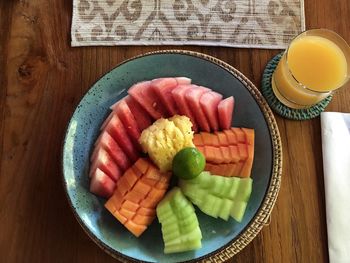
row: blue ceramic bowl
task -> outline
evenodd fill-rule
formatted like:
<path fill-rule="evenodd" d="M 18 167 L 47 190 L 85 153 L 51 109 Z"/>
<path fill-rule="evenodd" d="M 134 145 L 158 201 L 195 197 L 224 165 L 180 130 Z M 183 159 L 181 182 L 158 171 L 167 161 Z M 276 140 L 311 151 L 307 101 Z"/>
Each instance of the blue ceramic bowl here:
<path fill-rule="evenodd" d="M 63 179 L 69 202 L 78 221 L 89 236 L 102 248 L 108 253 L 122 261 L 175 262 L 185 261 L 214 260 L 218 261 L 225 260 L 231 257 L 249 243 L 261 229 L 268 219 L 276 199 L 280 183 L 282 159 L 280 138 L 275 120 L 264 99 L 254 85 L 239 72 L 227 64 L 217 59 L 203 54 L 187 51 L 177 51 L 173 50 L 149 53 L 124 62 L 98 80 L 82 99 L 69 122 L 63 147 Z M 209 87 L 227 97 L 233 95 L 235 99 L 235 110 L 232 126 L 254 128 L 256 132 L 255 151 L 255 158 L 252 171 L 253 185 L 253 191 L 243 221 L 238 223 L 232 219 L 225 221 L 209 217 L 197 210 L 198 217 L 203 236 L 202 248 L 191 252 L 171 254 L 167 255 L 163 253 L 163 244 L 159 222 L 155 220 L 149 228 L 138 239 L 130 233 L 103 207 L 105 200 L 97 197 L 89 192 L 89 179 L 88 175 L 89 159 L 93 145 L 99 133 L 99 128 L 106 117 L 110 112 L 109 107 L 118 100 L 127 95 L 127 89 L 133 84 L 137 82 L 166 76 L 185 76 L 191 78 L 193 83 Z"/>

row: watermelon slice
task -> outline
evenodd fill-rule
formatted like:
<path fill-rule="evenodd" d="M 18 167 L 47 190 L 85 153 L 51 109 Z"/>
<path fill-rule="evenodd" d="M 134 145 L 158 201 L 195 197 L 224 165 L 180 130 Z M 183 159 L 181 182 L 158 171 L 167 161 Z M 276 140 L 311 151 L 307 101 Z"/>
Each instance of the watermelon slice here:
<path fill-rule="evenodd" d="M 92 176 L 98 168 L 110 177 L 114 182 L 118 181 L 118 180 L 122 174 L 122 172 L 118 165 L 116 164 L 112 158 L 108 153 L 108 152 L 101 147 L 97 147 L 97 150 L 95 154 L 94 153 L 94 158 L 91 163 L 89 176 L 92 177 Z"/>
<path fill-rule="evenodd" d="M 140 82 L 132 86 L 128 91 L 129 95 L 134 99 L 149 113 L 152 118 L 156 120 L 162 117 L 164 117 L 168 116 L 167 110 L 155 93 L 151 87 L 151 81 L 143 81 L 145 82 Z"/>
<path fill-rule="evenodd" d="M 97 168 L 93 174 L 92 175 L 90 185 L 90 192 L 91 192 L 96 195 L 104 198 L 108 198 L 112 195 L 115 188 L 116 184 L 108 175 L 98 168 Z"/>
<path fill-rule="evenodd" d="M 112 118 L 114 113 L 112 112 L 111 112 L 106 119 L 105 119 L 100 128 L 101 131 L 104 130 L 104 129 L 111 119 Z"/>
<path fill-rule="evenodd" d="M 106 125 L 105 129 L 113 138 L 124 151 L 127 156 L 133 161 L 135 161 L 138 159 L 139 153 L 134 145 L 130 139 L 121 121 L 115 112 L 107 125 Z"/>
<path fill-rule="evenodd" d="M 210 127 L 205 115 L 201 107 L 200 102 L 200 97 L 205 93 L 210 91 L 210 89 L 203 87 L 200 87 L 196 88 L 192 88 L 186 91 L 185 96 L 185 98 L 189 108 L 195 117 L 195 119 L 199 126 L 202 131 L 210 132 Z"/>
<path fill-rule="evenodd" d="M 130 136 L 133 140 L 136 146 L 138 146 L 138 140 L 141 134 L 138 128 L 137 121 L 136 121 L 134 116 L 130 110 L 125 100 L 124 99 L 119 101 L 118 105 L 116 106 L 115 110 L 124 127 L 125 127 L 126 131 Z"/>
<path fill-rule="evenodd" d="M 192 128 L 195 133 L 198 131 L 198 127 L 196 122 L 194 114 L 193 114 L 188 105 L 185 98 L 185 95 L 187 91 L 193 88 L 197 88 L 197 86 L 193 85 L 179 85 L 173 90 L 172 91 L 172 95 L 174 99 L 180 114 L 189 117 L 193 125 Z"/>
<path fill-rule="evenodd" d="M 152 80 L 151 85 L 153 90 L 157 95 L 167 109 L 171 116 L 175 115 L 177 112 L 176 104 L 172 96 L 171 95 L 172 90 L 176 88 L 178 84 L 177 80 L 174 78 L 160 78 Z"/>
<path fill-rule="evenodd" d="M 234 97 L 232 96 L 229 97 L 221 101 L 220 102 L 218 105 L 218 111 L 220 128 L 223 130 L 228 129 L 231 127 L 232 119 L 233 115 L 234 103 Z"/>
<path fill-rule="evenodd" d="M 137 101 L 130 96 L 126 96 L 125 99 L 125 100 L 131 111 L 131 112 L 134 116 L 134 117 L 137 121 L 138 127 L 140 132 L 141 132 L 152 124 L 152 119 L 150 115 L 143 109 Z"/>
<path fill-rule="evenodd" d="M 218 110 L 218 105 L 219 103 L 222 99 L 222 95 L 216 92 L 212 91 L 203 94 L 200 98 L 200 104 L 202 108 L 209 123 L 211 130 L 216 131 L 218 131 L 219 127 Z"/>
<path fill-rule="evenodd" d="M 175 77 L 176 80 L 178 85 L 182 85 L 191 84 L 191 80 L 192 81 L 190 78 L 184 77 Z"/>
<path fill-rule="evenodd" d="M 95 149 L 91 157 L 92 161 L 95 157 L 99 147 L 100 146 L 106 150 L 115 161 L 120 168 L 124 171 L 130 167 L 131 166 L 131 162 L 130 161 L 124 152 L 120 147 L 116 141 L 111 137 L 107 131 L 102 131 L 102 132 L 99 137 L 95 143 Z"/>

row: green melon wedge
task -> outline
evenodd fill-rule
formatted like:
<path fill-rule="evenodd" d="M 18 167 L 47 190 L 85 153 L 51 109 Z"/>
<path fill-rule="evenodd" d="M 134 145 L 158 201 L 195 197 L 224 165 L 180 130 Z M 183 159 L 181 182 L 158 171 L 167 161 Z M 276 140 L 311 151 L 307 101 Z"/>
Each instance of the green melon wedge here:
<path fill-rule="evenodd" d="M 162 234 L 164 242 L 165 243 L 167 243 L 173 240 L 178 239 L 181 235 L 180 231 L 181 230 L 177 229 L 173 231 L 167 231 L 162 228 Z"/>
<path fill-rule="evenodd" d="M 216 196 L 211 194 L 207 194 L 205 198 L 203 203 L 199 205 L 195 204 L 200 208 L 200 210 L 206 214 L 211 216 L 215 218 L 217 218 L 219 214 L 219 212 L 221 205 L 221 201 L 222 199 Z"/>
<path fill-rule="evenodd" d="M 224 198 L 223 200 L 222 198 L 222 204 L 220 208 L 220 210 L 218 216 L 224 220 L 226 221 L 230 218 L 229 217 L 231 214 L 233 203 L 234 202 L 228 199 Z"/>
<path fill-rule="evenodd" d="M 210 175 L 212 174 L 208 173 L 210 172 L 204 171 L 200 174 L 202 176 L 198 177 L 198 175 L 194 180 L 203 187 L 206 188 L 210 187 L 212 182 Z"/>
<path fill-rule="evenodd" d="M 194 204 L 204 213 L 215 218 L 220 218 L 227 221 L 230 216 L 240 223 L 242 221 L 252 190 L 252 179 L 250 178 L 227 177 L 212 175 L 208 172 L 203 172 L 195 178 L 190 180 L 180 180 L 179 185 L 183 192 L 191 201 Z"/>
<path fill-rule="evenodd" d="M 240 180 L 240 182 L 239 187 L 237 191 L 235 200 L 243 201 L 247 202 L 249 200 L 252 190 L 252 179 L 250 178 L 244 178 Z"/>
<path fill-rule="evenodd" d="M 185 197 L 180 188 L 175 187 L 167 193 L 163 200 L 159 202 L 156 210 L 158 219 L 162 226 L 161 228 L 164 244 L 164 253 L 169 253 L 182 252 L 197 249 L 201 247 L 201 242 L 202 236 L 195 210 L 191 202 Z"/>
<path fill-rule="evenodd" d="M 210 187 L 210 192 L 214 195 L 219 197 L 223 197 L 223 191 L 226 187 L 224 186 L 230 183 L 224 179 L 229 179 L 222 176 L 215 176 L 217 177 L 211 176 L 212 185 Z"/>
<path fill-rule="evenodd" d="M 230 187 L 228 191 L 227 198 L 231 200 L 233 200 L 237 195 L 237 194 L 241 179 L 236 177 L 231 177 Z"/>
<path fill-rule="evenodd" d="M 179 252 L 188 251 L 188 248 L 191 247 L 192 249 L 193 250 L 201 248 L 201 240 L 192 240 L 194 241 L 183 243 L 184 244 L 172 245 L 165 246 L 164 253 L 168 254 L 171 253 L 175 253 Z"/>
<path fill-rule="evenodd" d="M 246 209 L 247 203 L 243 201 L 234 201 L 231 210 L 230 214 L 236 221 L 241 222 L 242 220 Z"/>

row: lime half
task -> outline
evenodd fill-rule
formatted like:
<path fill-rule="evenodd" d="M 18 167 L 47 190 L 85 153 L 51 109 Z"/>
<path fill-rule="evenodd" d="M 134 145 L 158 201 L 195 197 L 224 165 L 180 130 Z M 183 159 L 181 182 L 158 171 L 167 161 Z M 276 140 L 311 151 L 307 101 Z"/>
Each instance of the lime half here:
<path fill-rule="evenodd" d="M 182 179 L 192 179 L 196 177 L 204 170 L 205 166 L 206 163 L 205 158 L 202 153 L 195 148 L 193 147 L 186 147 L 181 150 L 177 153 L 173 159 L 172 167 L 173 171 L 174 174 L 178 177 Z"/>

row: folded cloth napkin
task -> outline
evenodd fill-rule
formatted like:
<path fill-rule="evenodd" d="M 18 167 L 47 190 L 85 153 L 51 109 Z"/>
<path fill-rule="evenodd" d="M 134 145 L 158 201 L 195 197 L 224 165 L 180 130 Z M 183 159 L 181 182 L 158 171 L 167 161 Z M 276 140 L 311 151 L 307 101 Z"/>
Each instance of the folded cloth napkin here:
<path fill-rule="evenodd" d="M 325 192 L 326 198 L 326 210 L 329 254 L 329 259 L 331 263 L 341 263 L 350 262 L 350 113 L 324 112 L 321 115 L 322 142 Z"/>

